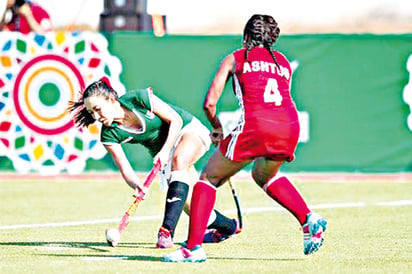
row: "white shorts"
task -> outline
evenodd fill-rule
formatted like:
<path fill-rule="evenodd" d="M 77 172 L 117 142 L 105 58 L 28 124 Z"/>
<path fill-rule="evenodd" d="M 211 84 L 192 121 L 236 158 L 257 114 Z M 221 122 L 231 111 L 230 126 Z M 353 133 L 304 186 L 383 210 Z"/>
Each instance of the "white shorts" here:
<path fill-rule="evenodd" d="M 165 165 L 163 170 L 160 172 L 161 178 L 161 183 L 160 185 L 162 190 L 165 191 L 167 190 L 171 174 L 171 170 L 173 155 L 177 146 L 179 143 L 183 135 L 188 132 L 194 133 L 196 135 L 202 140 L 204 146 L 204 150 L 202 156 L 209 150 L 211 143 L 210 132 L 207 127 L 202 124 L 198 119 L 194 117 L 191 122 L 182 128 L 178 136 L 170 153 L 169 162 Z"/>

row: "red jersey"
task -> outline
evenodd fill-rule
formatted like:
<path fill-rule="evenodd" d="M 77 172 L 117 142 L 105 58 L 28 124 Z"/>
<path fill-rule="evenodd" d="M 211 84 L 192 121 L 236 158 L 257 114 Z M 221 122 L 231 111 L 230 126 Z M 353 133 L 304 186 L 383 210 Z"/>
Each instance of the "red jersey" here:
<path fill-rule="evenodd" d="M 38 23 L 47 31 L 51 31 L 52 30 L 51 21 L 49 14 L 40 6 L 35 3 L 29 3 L 33 16 L 37 22 Z M 20 15 L 14 15 L 13 19 L 12 20 L 7 26 L 7 28 L 11 31 L 18 31 L 24 34 L 27 34 L 32 31 L 25 17 Z M 49 22 L 45 22 L 46 19 Z"/>
<path fill-rule="evenodd" d="M 292 161 L 298 140 L 300 130 L 297 110 L 290 94 L 290 84 L 292 72 L 289 61 L 281 53 L 274 51 L 279 68 L 269 53 L 264 47 L 255 47 L 249 53 L 247 62 L 244 57 L 245 49 L 241 49 L 234 52 L 236 65 L 233 80 L 234 91 L 240 106 L 242 114 L 237 126 L 221 143 L 220 149 L 227 158 L 235 161 L 252 160 L 259 157 L 265 157 L 270 159 Z"/>

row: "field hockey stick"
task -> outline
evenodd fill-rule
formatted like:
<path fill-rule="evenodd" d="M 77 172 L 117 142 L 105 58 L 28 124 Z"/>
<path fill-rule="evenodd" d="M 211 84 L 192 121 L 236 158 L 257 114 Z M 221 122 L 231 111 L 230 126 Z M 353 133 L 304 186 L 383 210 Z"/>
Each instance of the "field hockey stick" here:
<path fill-rule="evenodd" d="M 240 230 L 241 229 L 243 228 L 242 215 L 239 199 L 235 186 L 231 181 L 230 178 L 228 181 L 231 188 L 232 194 L 236 205 L 238 218 L 239 226 Z"/>
<path fill-rule="evenodd" d="M 120 243 L 120 239 L 123 232 L 129 224 L 130 216 L 135 210 L 140 203 L 145 197 L 146 193 L 141 190 L 135 197 L 133 201 L 127 209 L 120 222 L 117 229 L 106 229 L 105 233 L 108 244 L 114 247 Z M 157 161 L 156 163 L 147 177 L 143 185 L 144 190 L 148 191 L 148 187 L 149 188 L 158 172 L 160 171 L 161 165 L 160 161 Z"/>
<path fill-rule="evenodd" d="M 130 204 L 122 218 L 119 224 L 117 229 L 106 229 L 105 233 L 106 235 L 106 239 L 109 244 L 114 247 L 120 243 L 120 239 L 123 232 L 129 224 L 130 216 L 144 198 L 146 194 L 144 191 L 139 191 L 132 203 Z M 157 161 L 153 167 L 151 171 L 147 177 L 142 187 L 147 191 L 161 167 L 160 161 Z"/>
<path fill-rule="evenodd" d="M 142 191 L 140 191 L 136 196 L 134 200 L 129 206 L 126 211 L 121 220 L 118 227 L 119 234 L 121 235 L 128 225 L 129 224 L 130 216 L 135 210 L 140 203 L 144 198 L 146 194 Z M 144 190 L 149 188 L 158 172 L 159 172 L 161 165 L 160 161 L 157 161 L 149 174 L 146 179 L 143 185 Z"/>

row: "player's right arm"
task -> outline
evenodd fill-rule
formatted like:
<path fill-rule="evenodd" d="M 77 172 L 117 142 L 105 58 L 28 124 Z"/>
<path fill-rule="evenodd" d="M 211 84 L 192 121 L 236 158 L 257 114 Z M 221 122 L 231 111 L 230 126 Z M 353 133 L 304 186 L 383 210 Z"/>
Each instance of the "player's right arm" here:
<path fill-rule="evenodd" d="M 119 169 L 123 178 L 129 186 L 137 191 L 137 192 L 142 190 L 145 192 L 139 184 L 139 180 L 130 163 L 125 154 L 123 149 L 120 144 L 114 143 L 112 144 L 104 144 L 104 146 L 108 152 L 112 157 Z"/>
<path fill-rule="evenodd" d="M 223 137 L 222 125 L 217 116 L 216 107 L 218 101 L 231 74 L 233 70 L 235 63 L 235 58 L 232 53 L 224 58 L 220 65 L 208 90 L 206 97 L 204 101 L 203 108 L 207 117 L 213 128 L 212 135 L 212 140 L 214 144 L 218 143 Z"/>

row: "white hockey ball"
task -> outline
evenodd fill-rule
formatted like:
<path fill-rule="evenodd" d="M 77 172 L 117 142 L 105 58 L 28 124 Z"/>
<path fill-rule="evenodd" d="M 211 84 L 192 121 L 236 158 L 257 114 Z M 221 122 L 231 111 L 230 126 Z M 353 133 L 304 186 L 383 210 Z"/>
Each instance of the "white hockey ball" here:
<path fill-rule="evenodd" d="M 106 235 L 106 239 L 109 244 L 114 247 L 119 245 L 120 239 L 120 234 L 118 229 L 106 229 L 105 233 Z"/>

